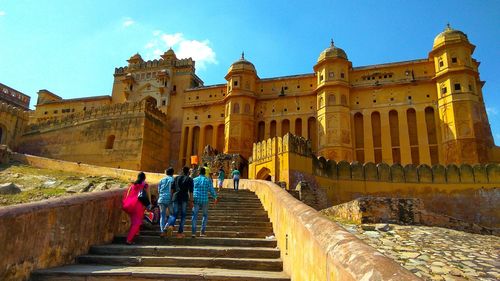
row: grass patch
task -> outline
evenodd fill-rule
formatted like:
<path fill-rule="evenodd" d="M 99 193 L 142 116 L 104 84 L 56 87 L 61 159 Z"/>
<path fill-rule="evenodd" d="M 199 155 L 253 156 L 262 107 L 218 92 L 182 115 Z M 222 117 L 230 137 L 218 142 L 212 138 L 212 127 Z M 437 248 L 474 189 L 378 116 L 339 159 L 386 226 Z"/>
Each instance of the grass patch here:
<path fill-rule="evenodd" d="M 45 188 L 41 189 L 38 188 L 34 189 L 27 190 L 17 194 L 7 195 L 0 195 L 0 206 L 4 206 L 8 205 L 26 203 L 50 198 L 55 197 L 59 197 L 63 195 L 67 194 L 65 189 L 59 188 Z"/>

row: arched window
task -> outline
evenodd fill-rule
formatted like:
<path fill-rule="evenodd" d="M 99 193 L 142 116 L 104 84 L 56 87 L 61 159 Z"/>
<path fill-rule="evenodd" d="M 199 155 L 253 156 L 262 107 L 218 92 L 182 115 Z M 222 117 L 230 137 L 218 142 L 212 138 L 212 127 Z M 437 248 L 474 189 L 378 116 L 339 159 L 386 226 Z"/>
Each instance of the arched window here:
<path fill-rule="evenodd" d="M 429 147 L 431 159 L 431 163 L 432 165 L 440 163 L 439 162 L 439 156 L 437 144 L 437 137 L 434 108 L 429 106 L 425 108 L 425 117 L 427 130 Z"/>
<path fill-rule="evenodd" d="M 3 141 L 3 137 L 4 131 L 3 133 L 3 129 L 0 125 L 0 144 L 1 144 L 5 143 Z"/>
<path fill-rule="evenodd" d="M 238 114 L 240 113 L 240 108 L 239 103 L 235 103 L 233 107 L 233 113 Z"/>
<path fill-rule="evenodd" d="M 317 122 L 315 117 L 309 117 L 307 121 L 308 123 L 308 131 L 307 133 L 308 137 L 311 141 L 312 148 L 313 152 L 317 152 L 318 144 L 318 129 Z"/>
<path fill-rule="evenodd" d="M 265 123 L 264 121 L 260 121 L 258 124 L 258 132 L 257 141 L 261 141 L 265 139 Z"/>
<path fill-rule="evenodd" d="M 270 124 L 270 137 L 272 138 L 277 136 L 276 127 L 276 121 L 274 120 L 272 120 Z"/>
<path fill-rule="evenodd" d="M 331 106 L 336 104 L 336 99 L 335 94 L 330 94 L 328 97 L 328 105 Z"/>
<path fill-rule="evenodd" d="M 283 119 L 285 120 L 282 120 L 281 132 L 281 136 L 283 136 L 290 132 L 290 121 L 287 119 Z"/>
<path fill-rule="evenodd" d="M 250 106 L 247 102 L 247 104 L 245 104 L 244 108 L 244 112 L 245 114 L 249 114 L 250 112 Z"/>
<path fill-rule="evenodd" d="M 302 131 L 302 120 L 301 118 L 297 118 L 295 121 L 295 135 L 299 136 L 303 136 Z"/>
<path fill-rule="evenodd" d="M 111 135 L 107 137 L 107 139 L 105 149 L 113 149 L 115 139 L 115 135 Z"/>
<path fill-rule="evenodd" d="M 341 105 L 347 105 L 347 100 L 346 95 L 341 95 Z"/>

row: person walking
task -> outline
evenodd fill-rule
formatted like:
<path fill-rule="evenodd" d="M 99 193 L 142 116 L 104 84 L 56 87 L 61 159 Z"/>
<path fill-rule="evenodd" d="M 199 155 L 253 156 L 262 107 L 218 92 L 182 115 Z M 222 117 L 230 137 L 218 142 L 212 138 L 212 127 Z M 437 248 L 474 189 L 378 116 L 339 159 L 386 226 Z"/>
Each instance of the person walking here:
<path fill-rule="evenodd" d="M 236 168 L 232 171 L 233 185 L 233 189 L 237 191 L 239 187 L 240 173 L 238 169 Z"/>
<path fill-rule="evenodd" d="M 205 176 L 206 171 L 203 166 L 200 170 L 200 175 L 194 179 L 194 190 L 193 194 L 194 200 L 194 206 L 192 212 L 192 238 L 196 238 L 197 216 L 200 209 L 201 209 L 203 213 L 201 229 L 200 237 L 206 236 L 206 228 L 208 217 L 208 194 L 209 192 L 214 199 L 214 203 L 217 204 L 217 195 L 213 187 L 212 180 Z"/>
<path fill-rule="evenodd" d="M 193 179 L 189 177 L 189 167 L 184 167 L 182 171 L 182 175 L 180 175 L 175 178 L 171 188 L 171 196 L 173 204 L 173 215 L 170 216 L 166 226 L 167 228 L 167 235 L 169 238 L 172 234 L 176 219 L 180 211 L 180 221 L 177 236 L 177 238 L 184 238 L 183 228 L 185 223 L 186 216 L 186 212 L 188 201 L 192 201 L 193 193 Z"/>
<path fill-rule="evenodd" d="M 223 167 L 220 167 L 217 180 L 218 191 L 220 192 L 223 187 L 223 182 L 225 178 L 225 173 Z"/>
<path fill-rule="evenodd" d="M 204 163 L 205 173 L 207 178 L 211 179 L 211 170 L 208 166 L 208 163 L 206 162 Z"/>
<path fill-rule="evenodd" d="M 158 204 L 160 208 L 160 227 L 161 237 L 165 236 L 165 228 L 168 220 L 168 216 L 173 215 L 173 205 L 171 199 L 171 191 L 172 185 L 174 181 L 173 175 L 175 170 L 170 166 L 166 171 L 166 177 L 160 180 L 158 187 L 158 194 L 159 198 L 158 200 Z"/>
<path fill-rule="evenodd" d="M 126 244 L 129 245 L 133 244 L 133 240 L 138 234 L 143 221 L 144 213 L 146 208 L 145 203 L 141 202 L 139 195 L 144 190 L 147 194 L 147 198 L 151 203 L 151 196 L 146 181 L 146 175 L 142 172 L 140 172 L 137 177 L 136 181 L 130 185 L 122 201 L 122 207 L 125 212 L 129 215 L 131 223 L 129 231 L 126 240 Z"/>

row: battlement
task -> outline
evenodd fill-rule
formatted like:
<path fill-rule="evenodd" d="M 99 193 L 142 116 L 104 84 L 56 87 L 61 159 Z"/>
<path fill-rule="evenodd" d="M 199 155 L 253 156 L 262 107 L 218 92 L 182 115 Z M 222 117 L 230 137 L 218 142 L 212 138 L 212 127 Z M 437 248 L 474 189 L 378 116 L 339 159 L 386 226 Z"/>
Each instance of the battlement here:
<path fill-rule="evenodd" d="M 14 115 L 20 118 L 25 119 L 27 120 L 29 117 L 29 111 L 26 111 L 18 107 L 13 106 L 9 104 L 2 102 L 0 102 L 0 112 L 5 112 L 11 115 Z"/>
<path fill-rule="evenodd" d="M 88 120 L 110 117 L 117 117 L 125 115 L 141 114 L 145 113 L 158 119 L 166 122 L 166 114 L 159 110 L 152 102 L 145 98 L 144 100 L 136 102 L 130 102 L 118 104 L 106 105 L 89 110 L 65 116 L 63 118 L 41 122 L 32 125 L 27 128 L 27 132 L 49 129 L 54 129 L 72 125 L 78 122 L 82 122 Z"/>
<path fill-rule="evenodd" d="M 167 61 L 163 59 L 157 59 L 145 61 L 140 63 L 133 66 L 133 70 L 143 70 L 165 66 L 180 67 L 190 67 L 194 68 L 195 66 L 195 61 L 191 58 L 187 58 L 183 59 L 178 59 L 170 61 Z M 125 66 L 123 67 L 119 67 L 115 68 L 115 75 L 118 74 L 124 74 L 128 72 L 129 68 L 129 66 Z"/>

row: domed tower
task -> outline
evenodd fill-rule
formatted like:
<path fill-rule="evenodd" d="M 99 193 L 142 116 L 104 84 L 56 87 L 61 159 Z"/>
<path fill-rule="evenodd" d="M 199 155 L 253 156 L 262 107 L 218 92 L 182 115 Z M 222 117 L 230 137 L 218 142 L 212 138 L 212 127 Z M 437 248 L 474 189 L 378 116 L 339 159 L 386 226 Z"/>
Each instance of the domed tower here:
<path fill-rule="evenodd" d="M 434 40 L 433 48 L 428 57 L 434 60 L 435 70 L 435 80 L 438 93 L 438 99 L 439 115 L 441 123 L 441 158 L 443 163 L 482 163 L 487 162 L 488 148 L 494 144 L 486 113 L 481 89 L 483 84 L 479 77 L 478 69 L 479 63 L 471 57 L 476 47 L 469 42 L 467 35 L 461 31 L 453 29 L 448 24 L 444 31 L 437 35 Z"/>
<path fill-rule="evenodd" d="M 349 71 L 353 66 L 348 60 L 346 53 L 342 49 L 335 46 L 332 39 L 331 46 L 323 51 L 320 55 L 314 68 L 317 79 L 316 95 L 317 95 L 318 144 L 318 154 L 328 159 L 353 161 L 353 148 L 351 138 L 350 112 L 349 101 L 350 86 L 349 85 Z"/>
<path fill-rule="evenodd" d="M 225 78 L 227 81 L 227 96 L 225 102 L 225 140 L 224 153 L 238 153 L 247 159 L 252 153 L 252 148 L 254 136 L 254 112 L 256 95 L 255 92 L 256 82 L 258 78 L 256 70 L 253 64 L 244 58 L 244 53 L 242 53 L 241 59 L 235 62 L 231 65 Z"/>

